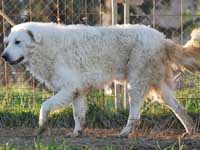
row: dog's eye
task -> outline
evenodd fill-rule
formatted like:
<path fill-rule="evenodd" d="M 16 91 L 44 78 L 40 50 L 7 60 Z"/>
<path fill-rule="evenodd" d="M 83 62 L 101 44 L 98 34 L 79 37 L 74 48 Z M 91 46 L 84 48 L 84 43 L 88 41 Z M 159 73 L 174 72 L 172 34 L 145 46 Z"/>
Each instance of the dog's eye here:
<path fill-rule="evenodd" d="M 15 42 L 16 46 L 18 43 L 19 45 L 21 41 L 16 40 Z"/>

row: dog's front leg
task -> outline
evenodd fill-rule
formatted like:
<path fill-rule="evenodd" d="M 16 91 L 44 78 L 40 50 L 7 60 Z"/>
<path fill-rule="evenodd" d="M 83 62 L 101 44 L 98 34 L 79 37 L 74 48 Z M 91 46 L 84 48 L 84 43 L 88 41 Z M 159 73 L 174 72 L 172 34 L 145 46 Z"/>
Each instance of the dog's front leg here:
<path fill-rule="evenodd" d="M 77 97 L 77 98 L 73 100 L 72 104 L 73 110 L 73 115 L 75 123 L 75 127 L 73 132 L 71 133 L 69 133 L 65 136 L 70 137 L 76 137 L 81 135 L 82 133 L 83 127 L 85 123 L 85 117 L 87 110 L 87 106 L 86 97 L 84 96 L 81 96 Z"/>
<path fill-rule="evenodd" d="M 42 133 L 44 131 L 45 131 L 47 121 L 48 117 L 48 114 L 52 111 L 66 107 L 66 106 L 72 102 L 73 98 L 73 92 L 71 89 L 70 91 L 65 89 L 61 89 L 63 90 L 60 90 L 57 94 L 45 101 L 42 105 L 41 110 L 40 108 L 39 125 L 39 130 L 35 133 L 38 135 Z"/>

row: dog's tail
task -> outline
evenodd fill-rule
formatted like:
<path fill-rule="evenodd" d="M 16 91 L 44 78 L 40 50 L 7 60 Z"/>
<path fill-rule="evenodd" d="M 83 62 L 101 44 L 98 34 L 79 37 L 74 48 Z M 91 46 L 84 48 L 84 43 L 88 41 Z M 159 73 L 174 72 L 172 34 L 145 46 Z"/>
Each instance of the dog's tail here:
<path fill-rule="evenodd" d="M 175 64 L 176 64 L 176 66 L 183 71 L 187 71 L 195 73 L 196 72 L 200 72 L 200 29 L 198 33 L 195 30 L 195 34 L 193 33 L 191 34 L 192 36 L 191 40 L 187 42 L 184 46 L 179 45 L 175 43 L 171 40 L 167 39 L 165 43 L 167 43 L 166 44 L 165 48 L 167 53 L 168 59 L 171 62 Z"/>

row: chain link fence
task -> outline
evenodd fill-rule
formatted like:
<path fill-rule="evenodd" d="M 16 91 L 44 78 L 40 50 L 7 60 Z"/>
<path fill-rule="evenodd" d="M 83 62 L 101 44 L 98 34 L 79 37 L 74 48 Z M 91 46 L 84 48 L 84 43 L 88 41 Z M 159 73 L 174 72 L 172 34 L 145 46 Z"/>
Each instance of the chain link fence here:
<path fill-rule="evenodd" d="M 12 26 L 10 22 L 5 18 L 7 17 L 16 24 L 24 22 L 31 21 L 53 22 L 67 24 L 78 24 L 101 25 L 107 25 L 111 23 L 111 0 L 41 0 L 1 0 L 0 9 L 5 15 L 0 15 L 0 51 L 2 52 L 4 48 L 3 38 L 8 35 Z M 178 43 L 183 44 L 190 38 L 190 33 L 193 28 L 200 26 L 200 1 L 198 0 L 158 0 L 130 0 L 130 23 L 133 24 L 139 23 L 149 25 L 164 33 L 167 37 L 172 39 Z M 1 59 L 0 62 L 0 87 L 8 89 L 14 88 L 22 88 L 34 90 L 43 87 L 28 74 L 22 66 L 15 67 L 11 67 Z M 194 75 L 182 74 L 180 79 L 177 83 L 177 89 L 181 90 L 190 88 L 194 88 L 198 92 L 193 98 L 200 99 L 200 92 L 199 77 Z M 123 24 L 123 1 L 119 0 L 118 7 L 118 23 Z M 178 97 L 182 99 L 192 98 L 187 95 L 179 94 Z"/>
<path fill-rule="evenodd" d="M 101 1 L 97 0 L 83 1 L 85 0 L 43 0 L 45 1 L 37 0 L 1 0 L 0 8 L 5 15 L 0 16 L 0 51 L 2 52 L 4 48 L 3 39 L 10 31 L 12 24 L 5 19 L 7 16 L 11 20 L 16 24 L 29 21 L 58 22 L 56 23 L 71 24 L 88 24 L 92 25 L 101 23 Z M 27 73 L 23 71 L 22 67 L 14 68 L 10 67 L 10 66 L 1 60 L 0 63 L 1 64 L 0 71 L 0 85 L 8 87 L 12 87 L 13 84 L 17 84 L 19 85 L 26 82 L 34 88 L 36 83 Z"/>

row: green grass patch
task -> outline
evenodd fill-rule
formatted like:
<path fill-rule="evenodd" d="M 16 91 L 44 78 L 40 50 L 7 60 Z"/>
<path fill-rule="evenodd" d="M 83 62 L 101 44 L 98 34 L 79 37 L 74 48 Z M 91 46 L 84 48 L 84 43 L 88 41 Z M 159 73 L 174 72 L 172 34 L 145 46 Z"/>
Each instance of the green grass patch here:
<path fill-rule="evenodd" d="M 0 127 L 32 127 L 34 128 L 38 126 L 38 118 L 41 105 L 46 99 L 53 95 L 53 94 L 49 92 L 36 89 L 20 88 L 12 88 L 8 89 L 2 88 L 0 90 Z M 89 109 L 87 115 L 87 127 L 101 127 L 105 128 L 116 127 L 121 127 L 125 125 L 128 115 L 128 110 L 121 109 L 117 111 L 114 108 L 114 97 L 104 97 L 103 91 L 92 91 L 88 96 Z M 150 101 L 146 101 L 142 108 L 142 115 L 144 119 L 148 121 L 148 123 L 153 125 L 155 124 L 153 119 L 158 120 L 161 118 L 165 118 L 170 117 L 173 119 L 175 118 L 172 112 L 165 105 L 157 103 L 153 103 Z M 180 100 L 180 102 L 185 106 L 186 110 L 190 113 L 200 113 L 200 105 L 199 100 L 195 99 L 199 96 L 199 91 L 194 88 L 189 88 L 176 92 L 177 96 Z M 55 127 L 73 127 L 74 125 L 72 110 L 71 106 L 57 113 L 50 114 L 49 121 L 50 126 Z M 190 96 L 187 100 L 183 97 L 187 97 Z"/>
<path fill-rule="evenodd" d="M 25 144 L 27 143 L 21 144 L 14 144 L 8 143 L 0 145 L 0 150 L 34 150 L 32 149 L 37 150 L 78 150 L 81 148 L 78 146 L 76 146 L 68 143 L 64 140 L 63 139 L 61 143 L 54 140 L 50 141 L 51 142 L 46 142 L 39 140 L 37 141 L 32 141 L 31 144 Z M 84 149 L 83 147 L 82 149 Z"/>

